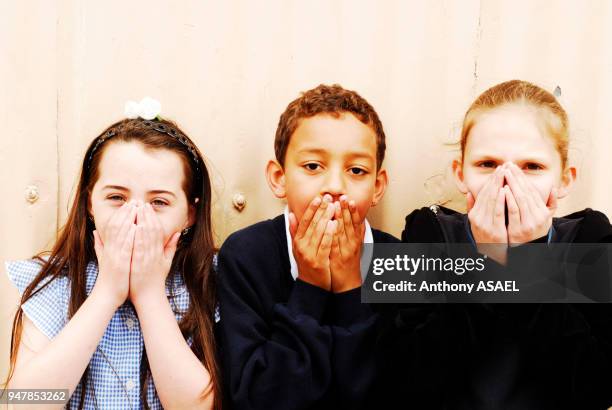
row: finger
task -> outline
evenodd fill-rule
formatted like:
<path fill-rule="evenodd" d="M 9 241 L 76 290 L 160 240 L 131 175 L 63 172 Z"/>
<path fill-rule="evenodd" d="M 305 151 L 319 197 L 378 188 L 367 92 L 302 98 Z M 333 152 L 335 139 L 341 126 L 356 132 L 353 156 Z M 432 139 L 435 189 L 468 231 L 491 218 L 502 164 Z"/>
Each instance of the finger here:
<path fill-rule="evenodd" d="M 154 223 L 145 205 L 141 205 L 142 210 L 141 210 L 143 225 L 143 232 L 144 246 L 143 251 L 145 255 L 149 255 L 153 252 L 163 252 L 163 237 L 158 243 L 156 236 Z"/>
<path fill-rule="evenodd" d="M 335 236 L 338 242 L 338 246 L 343 246 L 346 241 L 345 220 L 344 222 L 345 217 L 343 208 L 342 197 L 341 197 L 340 201 L 334 203 L 335 207 L 335 211 L 334 216 L 335 220 L 338 221 Z"/>
<path fill-rule="evenodd" d="M 494 183 L 495 179 L 495 173 L 492 173 L 487 179 L 483 187 L 477 192 L 477 196 L 475 198 L 475 204 L 473 210 L 473 214 L 474 216 L 482 214 L 486 209 L 486 199 L 491 188 Z"/>
<path fill-rule="evenodd" d="M 495 190 L 495 186 L 497 182 L 497 175 L 499 171 L 499 167 L 497 167 L 495 171 L 490 175 L 486 185 L 481 190 L 478 195 L 476 202 L 477 202 L 477 208 L 474 217 L 478 216 L 478 220 L 486 224 L 492 224 L 495 205 L 497 195 Z"/>
<path fill-rule="evenodd" d="M 144 215 L 144 208 L 138 204 L 135 206 L 136 210 L 136 224 L 138 228 L 139 234 L 139 240 L 140 238 L 139 246 L 145 246 L 147 224 Z"/>
<path fill-rule="evenodd" d="M 531 215 L 530 206 L 527 199 L 527 195 L 522 187 L 521 181 L 519 181 L 516 171 L 513 167 L 517 167 L 513 164 L 506 170 L 505 175 L 506 179 L 511 190 L 516 203 L 517 204 L 521 222 L 526 223 L 529 219 Z"/>
<path fill-rule="evenodd" d="M 516 182 L 525 195 L 525 199 L 528 201 L 534 193 L 534 187 L 527 178 L 524 172 L 514 163 L 509 163 L 510 169 L 514 177 Z"/>
<path fill-rule="evenodd" d="M 135 201 L 132 200 L 123 204 L 120 208 L 114 215 L 117 225 L 122 227 L 126 223 L 129 228 L 129 223 L 134 221 L 129 221 L 130 217 L 135 206 Z"/>
<path fill-rule="evenodd" d="M 496 170 L 488 176 L 485 183 L 476 194 L 476 202 L 478 202 L 478 198 L 483 198 L 487 196 L 495 180 L 495 176 L 497 171 L 497 167 Z"/>
<path fill-rule="evenodd" d="M 140 205 L 140 201 L 138 201 L 135 206 L 136 210 L 136 225 L 143 227 L 143 228 L 147 226 L 146 221 L 146 219 L 144 215 L 145 207 Z"/>
<path fill-rule="evenodd" d="M 145 226 L 146 222 L 143 215 L 144 209 L 144 207 L 140 200 L 137 200 L 135 206 L 137 211 L 136 222 L 137 225 L 141 225 Z"/>
<path fill-rule="evenodd" d="M 344 194 L 340 199 L 340 201 L 342 212 L 342 217 L 338 224 L 342 226 L 339 229 L 343 232 L 344 236 L 343 240 L 346 240 L 352 237 L 354 233 L 354 229 L 352 225 L 352 218 L 351 213 L 349 207 L 349 201 L 348 203 L 347 198 Z"/>
<path fill-rule="evenodd" d="M 525 176 L 523 176 L 523 183 L 528 193 L 528 200 L 533 221 L 538 227 L 543 223 L 549 223 L 554 212 L 554 210 L 549 209 L 549 204 L 551 199 L 552 189 L 548 196 L 544 199 L 542 197 L 540 193 L 533 183 Z M 556 210 L 556 202 L 554 198 L 553 205 Z"/>
<path fill-rule="evenodd" d="M 294 213 L 290 212 L 288 216 L 289 224 L 289 229 L 292 239 L 296 239 L 295 238 L 298 228 L 297 218 L 296 218 Z"/>
<path fill-rule="evenodd" d="M 134 240 L 134 249 L 139 251 L 139 252 L 143 251 L 145 238 L 144 233 L 145 228 L 144 225 L 136 225 L 135 235 Z"/>
<path fill-rule="evenodd" d="M 356 203 L 354 200 L 350 200 L 349 203 L 349 209 L 351 216 L 353 226 L 357 226 L 361 224 L 362 223 L 360 214 L 359 213 L 357 208 Z"/>
<path fill-rule="evenodd" d="M 333 235 L 332 246 L 330 253 L 331 258 L 332 257 L 336 256 L 341 257 L 342 253 L 342 252 L 339 241 L 339 235 L 338 228 L 343 224 L 339 223 L 338 222 L 335 234 Z"/>
<path fill-rule="evenodd" d="M 119 230 L 116 232 L 117 238 L 125 238 L 132 224 L 136 223 L 137 208 L 132 201 L 128 206 L 124 211 L 126 215 L 122 220 Z"/>
<path fill-rule="evenodd" d="M 123 222 L 125 218 L 125 212 L 128 211 L 131 203 L 126 202 L 121 206 L 116 211 L 112 212 L 106 221 L 101 227 L 99 223 L 97 226 L 100 229 L 100 233 L 104 236 L 105 240 L 111 237 L 116 237 L 118 232 L 122 226 Z"/>
<path fill-rule="evenodd" d="M 109 220 L 115 218 L 115 219 L 119 217 L 124 217 L 126 216 L 126 212 L 129 211 L 129 207 L 133 204 L 134 200 L 129 200 L 131 201 L 125 201 L 112 215 L 109 219 Z"/>
<path fill-rule="evenodd" d="M 147 223 L 151 228 L 150 233 L 151 231 L 153 241 L 155 246 L 162 249 L 165 247 L 164 240 L 164 232 L 163 227 L 159 218 L 149 203 L 147 203 L 145 207 L 145 219 Z"/>
<path fill-rule="evenodd" d="M 318 237 L 318 234 L 315 233 L 323 216 L 327 214 L 330 204 L 331 200 L 331 196 L 326 194 L 322 199 L 318 209 L 309 224 L 303 237 L 307 239 L 307 241 L 311 242 L 313 235 Z"/>
<path fill-rule="evenodd" d="M 339 222 L 330 220 L 326 223 L 324 233 L 322 239 L 318 248 L 317 257 L 325 258 L 329 257 L 334 234 Z"/>
<path fill-rule="evenodd" d="M 135 228 L 134 239 L 134 243 L 132 253 L 132 261 L 133 261 L 139 264 L 143 263 L 145 259 L 146 250 L 145 237 L 145 230 L 144 226 L 140 225 L 136 225 Z"/>
<path fill-rule="evenodd" d="M 349 209 L 351 213 L 352 224 L 353 230 L 353 238 L 361 243 L 364 240 L 365 224 L 363 221 L 356 206 L 355 200 L 351 200 L 349 203 Z"/>
<path fill-rule="evenodd" d="M 315 229 L 310 237 L 309 244 L 312 248 L 314 250 L 318 249 L 325 233 L 326 227 L 328 222 L 332 219 L 334 211 L 334 206 L 330 206 L 325 209 L 325 213 L 323 215 L 319 220 Z"/>
<path fill-rule="evenodd" d="M 506 191 L 505 187 L 501 187 L 498 191 L 494 213 L 493 225 L 499 228 L 505 228 L 505 199 Z"/>
<path fill-rule="evenodd" d="M 176 251 L 178 242 L 180 237 L 180 232 L 175 232 L 171 237 L 164 249 L 164 255 L 166 259 L 171 261 L 173 258 Z"/>
<path fill-rule="evenodd" d="M 498 166 L 495 172 L 493 177 L 492 184 L 489 188 L 487 195 L 486 220 L 493 223 L 497 201 L 501 187 L 503 186 L 503 180 L 504 178 L 502 170 L 500 166 Z"/>
<path fill-rule="evenodd" d="M 508 210 L 508 222 L 509 226 L 516 227 L 520 226 L 521 222 L 519 208 L 511 189 L 508 185 L 504 187 L 505 194 L 505 198 Z"/>
<path fill-rule="evenodd" d="M 296 233 L 296 237 L 299 238 L 303 237 L 309 227 L 314 216 L 319 209 L 322 201 L 322 197 L 316 196 L 311 202 L 306 210 L 302 216 L 301 220 L 299 221 L 299 225 Z"/>
<path fill-rule="evenodd" d="M 513 163 L 514 167 L 513 168 L 516 175 L 520 185 L 527 195 L 527 202 L 530 207 L 531 213 L 535 215 L 537 213 L 544 214 L 548 214 L 546 207 L 546 202 L 541 197 L 539 192 L 531 181 L 527 177 L 523 171 L 517 166 Z"/>
<path fill-rule="evenodd" d="M 496 177 L 499 170 L 498 166 L 495 171 L 489 175 L 484 185 L 477 194 L 474 206 L 468 214 L 470 222 L 476 226 L 479 226 L 485 224 L 489 224 L 493 221 L 492 214 L 488 211 L 489 195 L 496 182 Z"/>
<path fill-rule="evenodd" d="M 121 249 L 121 252 L 125 255 L 132 255 L 134 250 L 136 247 L 135 243 L 136 239 L 137 224 L 132 224 L 127 234 L 127 237 Z"/>

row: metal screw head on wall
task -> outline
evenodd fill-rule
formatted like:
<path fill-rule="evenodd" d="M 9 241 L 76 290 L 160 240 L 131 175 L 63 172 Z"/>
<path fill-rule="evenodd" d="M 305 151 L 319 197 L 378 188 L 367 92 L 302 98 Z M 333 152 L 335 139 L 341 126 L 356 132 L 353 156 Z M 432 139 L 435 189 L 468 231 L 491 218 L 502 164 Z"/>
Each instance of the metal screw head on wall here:
<path fill-rule="evenodd" d="M 33 185 L 30 185 L 26 187 L 25 192 L 25 198 L 28 202 L 32 204 L 36 202 L 39 198 L 39 190 L 37 186 Z"/>
<path fill-rule="evenodd" d="M 240 212 L 243 210 L 246 205 L 246 199 L 244 195 L 240 193 L 237 193 L 233 195 L 232 201 L 234 208 Z"/>

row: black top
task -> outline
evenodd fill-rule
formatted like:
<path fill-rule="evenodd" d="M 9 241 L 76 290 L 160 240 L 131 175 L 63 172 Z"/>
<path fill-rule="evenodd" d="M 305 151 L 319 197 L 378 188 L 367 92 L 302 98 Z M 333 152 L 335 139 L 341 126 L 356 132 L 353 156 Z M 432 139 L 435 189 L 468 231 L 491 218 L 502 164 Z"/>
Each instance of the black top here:
<path fill-rule="evenodd" d="M 388 308 L 377 348 L 383 368 L 377 388 L 381 408 L 494 410 L 567 409 L 606 409 L 612 405 L 612 304 L 404 304 Z M 465 215 L 442 207 L 417 209 L 408 216 L 401 240 L 413 243 L 470 242 Z M 604 214 L 590 209 L 553 220 L 553 242 L 612 243 L 612 227 Z"/>
<path fill-rule="evenodd" d="M 227 405 L 235 409 L 355 409 L 363 406 L 363 397 L 369 393 L 376 373 L 373 348 L 378 317 L 367 304 L 361 304 L 360 287 L 337 295 L 292 277 L 288 252 L 284 216 L 280 215 L 276 218 L 258 223 L 236 232 L 228 237 L 219 252 L 219 281 L 218 294 L 221 319 L 216 328 Z M 374 242 L 400 242 L 395 237 L 372 228 Z"/>

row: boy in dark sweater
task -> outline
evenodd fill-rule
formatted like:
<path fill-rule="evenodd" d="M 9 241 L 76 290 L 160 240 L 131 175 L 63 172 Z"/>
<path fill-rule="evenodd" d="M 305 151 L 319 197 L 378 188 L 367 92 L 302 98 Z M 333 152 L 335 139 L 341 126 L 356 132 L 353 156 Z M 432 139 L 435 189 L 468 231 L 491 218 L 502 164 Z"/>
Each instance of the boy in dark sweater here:
<path fill-rule="evenodd" d="M 269 161 L 266 171 L 268 183 L 275 196 L 288 201 L 284 214 L 236 232 L 225 241 L 219 253 L 219 284 L 218 293 L 221 319 L 217 327 L 226 399 L 234 409 L 293 409 L 360 408 L 370 389 L 376 373 L 373 346 L 378 315 L 366 304 L 361 303 L 361 245 L 365 242 L 397 242 L 391 235 L 371 228 L 365 218 L 369 208 L 381 200 L 388 182 L 386 172 L 382 167 L 385 150 L 385 136 L 381 122 L 371 105 L 356 93 L 337 86 L 320 85 L 291 102 L 280 118 L 275 140 L 275 160 Z"/>

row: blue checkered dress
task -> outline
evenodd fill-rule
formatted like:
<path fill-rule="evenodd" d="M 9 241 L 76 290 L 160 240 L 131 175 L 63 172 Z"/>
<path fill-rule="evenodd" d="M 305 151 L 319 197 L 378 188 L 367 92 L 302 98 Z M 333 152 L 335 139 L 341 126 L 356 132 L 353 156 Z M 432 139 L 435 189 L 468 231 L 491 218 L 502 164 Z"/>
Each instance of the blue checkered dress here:
<path fill-rule="evenodd" d="M 88 386 L 84 401 L 85 409 L 141 409 L 145 406 L 140 397 L 140 367 L 144 346 L 143 336 L 135 310 L 131 304 L 125 303 L 114 314 L 89 364 L 90 370 Z M 55 337 L 67 323 L 67 316 L 70 292 L 68 277 L 60 277 L 53 281 L 24 304 L 23 311 L 39 330 L 51 339 Z M 7 274 L 21 294 L 40 270 L 41 264 L 34 260 L 23 260 L 6 263 Z M 189 307 L 189 295 L 180 274 L 175 274 L 172 281 L 168 281 L 166 291 L 178 322 Z M 161 409 L 162 407 L 156 392 L 152 377 L 149 377 L 147 396 L 150 409 Z M 98 272 L 97 264 L 91 261 L 86 270 L 86 288 L 88 295 L 94 286 Z M 76 409 L 83 391 L 82 383 L 79 383 L 71 398 L 72 407 Z"/>

